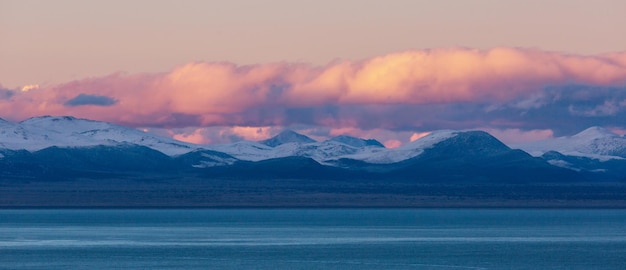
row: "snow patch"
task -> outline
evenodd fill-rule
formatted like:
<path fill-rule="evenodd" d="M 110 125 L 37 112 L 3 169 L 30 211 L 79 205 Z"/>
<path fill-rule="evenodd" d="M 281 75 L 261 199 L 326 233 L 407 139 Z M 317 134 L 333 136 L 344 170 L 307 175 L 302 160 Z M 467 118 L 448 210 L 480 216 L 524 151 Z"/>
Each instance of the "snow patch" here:
<path fill-rule="evenodd" d="M 572 167 L 572 164 L 563 160 L 548 160 L 547 162 L 552 165 L 555 166 L 570 169 L 577 171 L 581 171 L 580 170 Z"/>
<path fill-rule="evenodd" d="M 214 167 L 219 166 L 230 165 L 234 164 L 237 160 L 232 158 L 225 158 L 214 156 L 213 156 L 206 154 L 202 154 L 201 156 L 211 159 L 211 160 L 204 161 L 204 160 L 199 162 L 201 163 L 192 165 L 192 167 L 199 168 L 203 168 Z"/>
<path fill-rule="evenodd" d="M 229 144 L 213 145 L 207 146 L 204 148 L 211 150 L 220 152 L 228 154 L 236 158 L 241 160 L 252 161 L 258 161 L 268 159 L 273 157 L 272 152 L 273 152 L 271 147 L 259 143 L 248 141 L 240 141 L 233 143 Z"/>
<path fill-rule="evenodd" d="M 75 118 L 66 116 L 60 117 L 45 116 L 33 118 L 17 123 L 0 122 L 0 139 L 7 149 L 18 150 L 36 151 L 53 146 L 62 147 L 82 147 L 102 145 L 111 146 L 129 143 L 148 147 L 171 156 L 189 152 L 200 147 L 195 145 L 177 141 L 173 139 L 160 137 L 134 129 L 103 122 Z"/>
<path fill-rule="evenodd" d="M 423 153 L 425 149 L 431 148 L 436 144 L 440 142 L 453 137 L 457 135 L 459 131 L 445 130 L 433 132 L 426 136 L 420 138 L 414 141 L 397 148 L 388 149 L 386 148 L 370 148 L 353 155 L 346 155 L 345 158 L 355 159 L 370 163 L 383 164 L 395 163 L 418 156 Z"/>

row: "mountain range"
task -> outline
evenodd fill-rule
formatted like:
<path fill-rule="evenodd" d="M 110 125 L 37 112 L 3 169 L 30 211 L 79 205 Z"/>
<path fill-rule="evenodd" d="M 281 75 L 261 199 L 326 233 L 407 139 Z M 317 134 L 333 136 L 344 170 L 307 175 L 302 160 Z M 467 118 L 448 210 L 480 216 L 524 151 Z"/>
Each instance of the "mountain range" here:
<path fill-rule="evenodd" d="M 259 207 L 543 207 L 626 207 L 626 139 L 605 129 L 593 127 L 573 136 L 517 145 L 506 145 L 487 132 L 476 130 L 440 130 L 397 148 L 387 148 L 377 140 L 357 138 L 343 135 L 319 142 L 288 129 L 269 139 L 257 142 L 246 141 L 217 145 L 196 145 L 113 124 L 65 116 L 59 117 L 44 116 L 33 118 L 17 123 L 0 120 L 0 207 Z"/>
<path fill-rule="evenodd" d="M 440 130 L 397 148 L 386 148 L 377 140 L 357 138 L 343 135 L 319 142 L 290 130 L 286 130 L 269 139 L 257 142 L 245 141 L 219 145 L 196 145 L 109 123 L 64 116 L 60 117 L 45 116 L 33 118 L 17 123 L 0 120 L 0 164 L 3 168 L 2 177 L 35 176 L 44 171 L 62 171 L 70 175 L 92 172 L 102 173 L 199 171 L 231 176 L 254 177 L 259 175 L 257 171 L 268 177 L 275 175 L 286 177 L 372 177 L 418 179 L 425 181 L 445 181 L 467 179 L 486 181 L 544 181 L 550 182 L 590 180 L 621 180 L 626 178 L 626 138 L 599 127 L 593 127 L 571 136 L 524 144 L 508 146 L 486 132 L 473 130 L 467 131 Z M 56 178 L 67 177 L 62 173 L 55 173 Z"/>

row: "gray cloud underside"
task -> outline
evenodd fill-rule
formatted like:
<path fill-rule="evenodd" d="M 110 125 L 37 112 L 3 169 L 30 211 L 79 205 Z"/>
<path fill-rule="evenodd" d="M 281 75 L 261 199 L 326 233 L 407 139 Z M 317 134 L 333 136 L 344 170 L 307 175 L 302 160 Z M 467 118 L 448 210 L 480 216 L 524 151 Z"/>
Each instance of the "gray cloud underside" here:
<path fill-rule="evenodd" d="M 408 104 L 362 105 L 330 105 L 311 107 L 266 106 L 232 114 L 220 114 L 225 122 L 245 126 L 276 126 L 313 125 L 333 127 L 355 126 L 364 129 L 373 129 L 380 128 L 399 131 L 450 129 L 464 129 L 482 127 L 489 127 L 505 129 L 512 128 L 525 130 L 542 129 L 552 129 L 556 135 L 569 135 L 580 131 L 590 126 L 603 126 L 626 127 L 626 87 L 605 87 L 577 85 L 547 87 L 533 96 L 525 96 L 505 103 L 469 102 L 412 105 Z M 163 127 L 174 126 L 201 126 L 201 116 L 176 114 L 171 116 L 170 122 L 163 123 Z"/>
<path fill-rule="evenodd" d="M 83 94 L 81 93 L 75 97 L 65 102 L 64 105 L 72 107 L 75 106 L 93 105 L 96 106 L 109 106 L 113 105 L 118 102 L 111 97 L 96 95 Z"/>

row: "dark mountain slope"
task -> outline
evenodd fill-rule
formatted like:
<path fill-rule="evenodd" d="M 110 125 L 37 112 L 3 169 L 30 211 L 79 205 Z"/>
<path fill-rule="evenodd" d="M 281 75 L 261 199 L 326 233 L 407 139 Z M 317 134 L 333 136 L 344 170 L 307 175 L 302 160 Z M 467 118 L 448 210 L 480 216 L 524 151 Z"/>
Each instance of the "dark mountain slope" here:
<path fill-rule="evenodd" d="M 481 131 L 461 132 L 456 136 L 447 139 L 436 144 L 431 148 L 427 149 L 419 156 L 402 162 L 398 165 L 404 167 L 393 172 L 394 176 L 430 181 L 513 183 L 569 182 L 583 181 L 584 179 L 574 171 L 553 166 L 542 159 L 533 157 L 523 151 L 511 149 L 489 134 Z"/>
<path fill-rule="evenodd" d="M 33 159 L 30 161 L 45 167 L 68 169 L 78 171 L 122 172 L 142 172 L 169 171 L 178 169 L 176 165 L 169 156 L 147 147 L 128 144 L 113 146 L 102 146 L 67 148 L 51 147 L 32 153 Z"/>

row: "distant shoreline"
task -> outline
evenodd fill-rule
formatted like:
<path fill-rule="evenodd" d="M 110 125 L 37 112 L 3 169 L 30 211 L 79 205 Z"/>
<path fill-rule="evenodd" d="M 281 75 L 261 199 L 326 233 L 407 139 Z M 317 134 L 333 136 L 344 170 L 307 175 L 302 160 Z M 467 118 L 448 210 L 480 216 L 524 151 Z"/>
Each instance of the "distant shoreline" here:
<path fill-rule="evenodd" d="M 0 209 L 160 209 L 179 209 L 188 208 L 211 209 L 250 209 L 322 208 L 326 209 L 339 208 L 513 208 L 545 208 L 586 209 L 601 208 L 626 209 L 626 183 L 616 182 L 594 183 L 544 183 L 510 184 L 465 182 L 451 183 L 424 183 L 403 180 L 365 179 L 328 180 L 302 179 L 272 179 L 254 180 L 248 179 L 153 178 L 149 179 L 86 179 L 63 181 L 32 181 L 0 180 Z"/>

